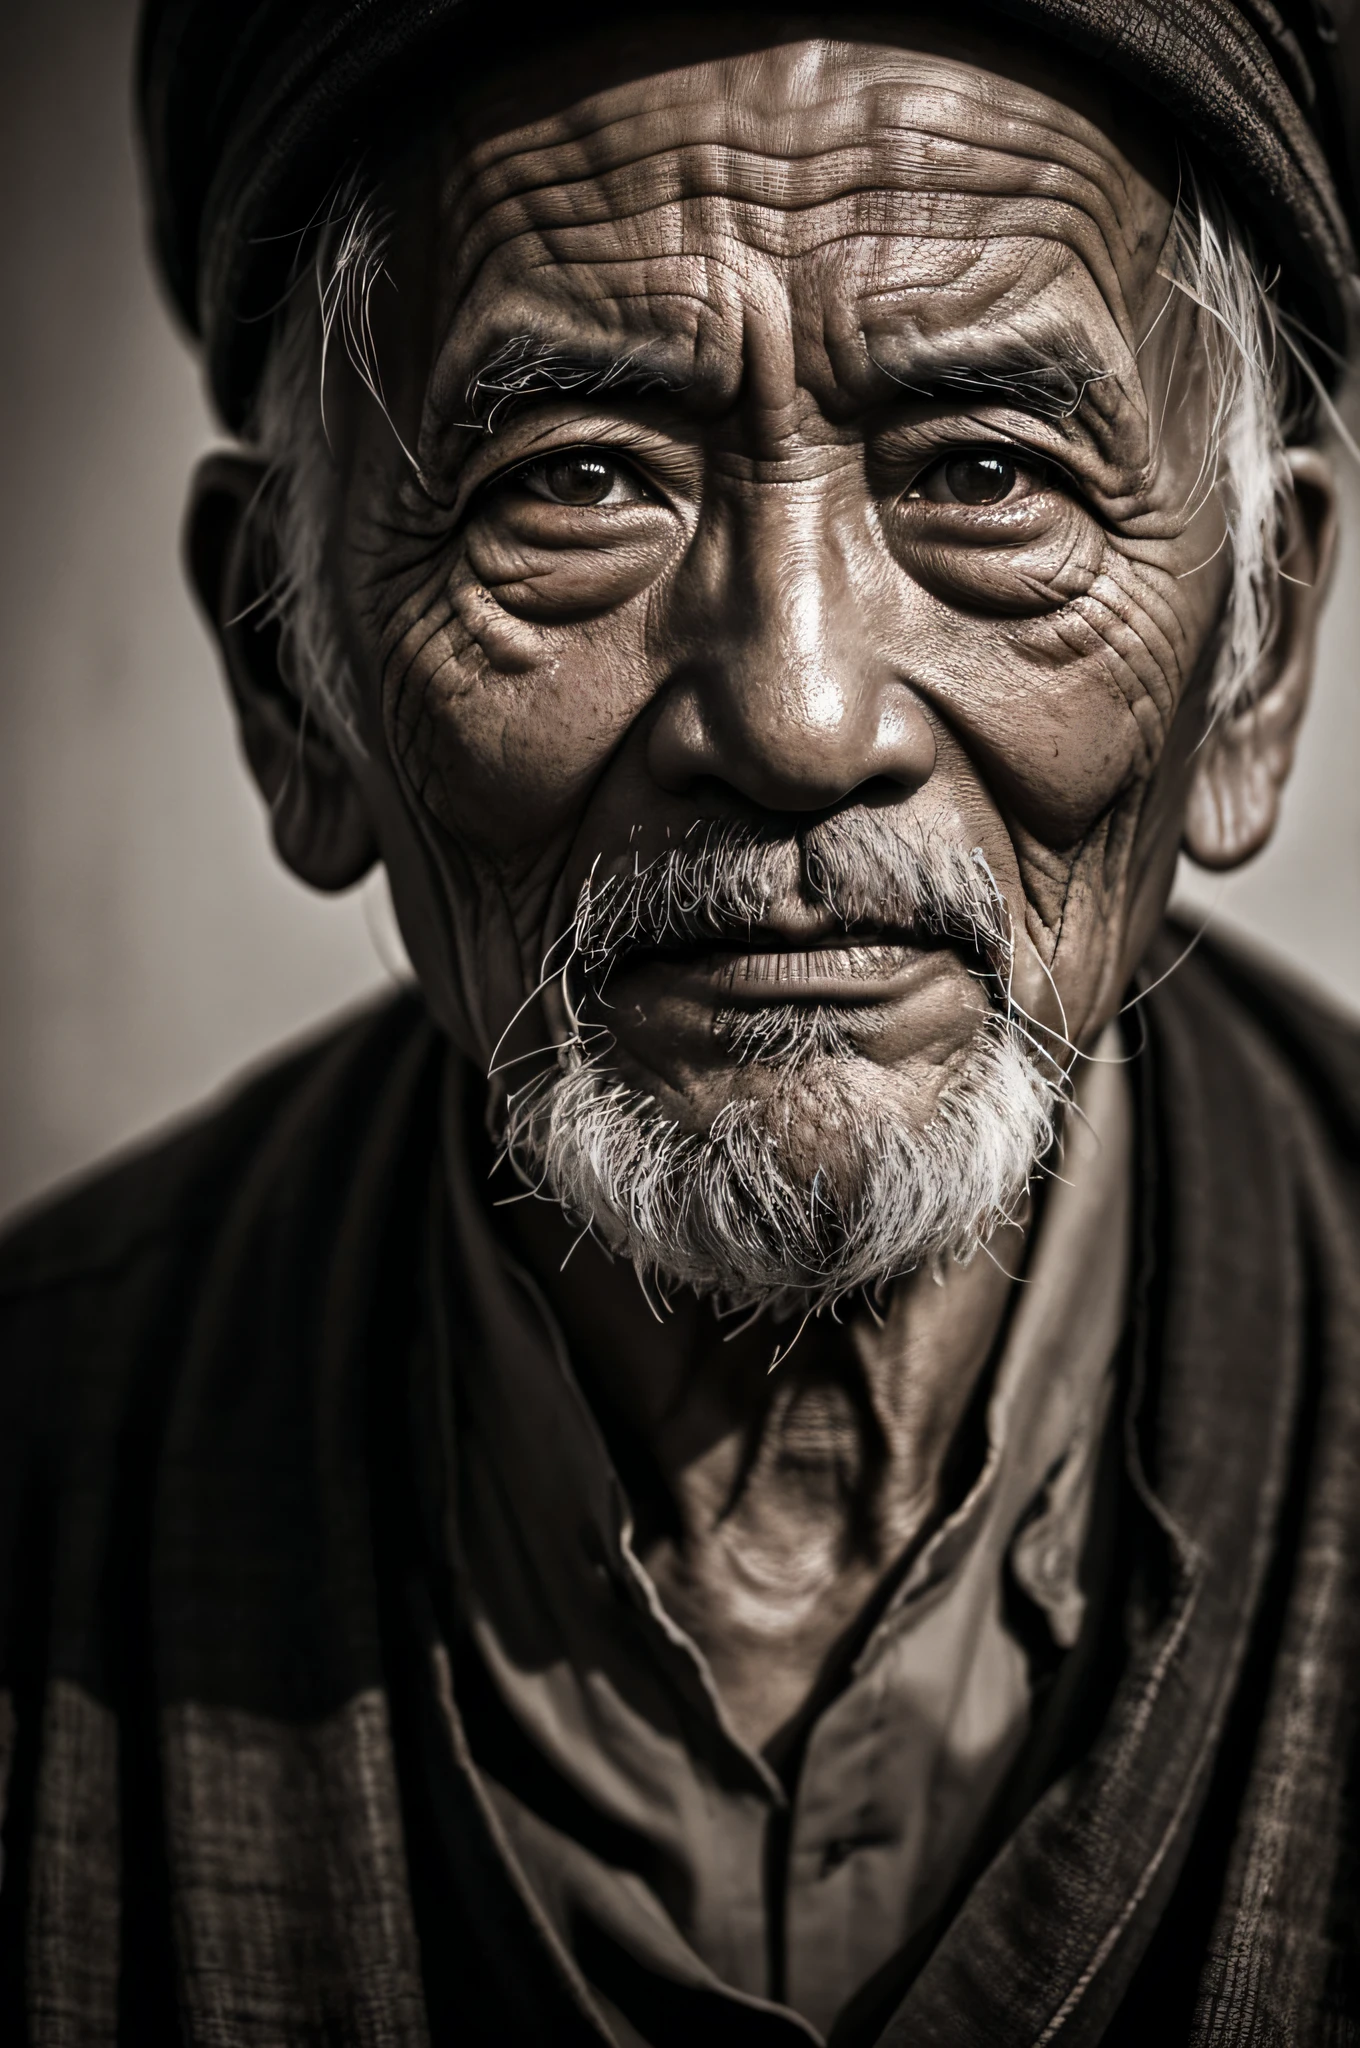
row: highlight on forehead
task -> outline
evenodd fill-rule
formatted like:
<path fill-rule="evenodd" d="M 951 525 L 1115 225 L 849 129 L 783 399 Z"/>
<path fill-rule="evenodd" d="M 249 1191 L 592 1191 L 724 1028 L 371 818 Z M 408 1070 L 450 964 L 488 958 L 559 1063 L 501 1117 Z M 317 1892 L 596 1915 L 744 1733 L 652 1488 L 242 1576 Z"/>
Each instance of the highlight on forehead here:
<path fill-rule="evenodd" d="M 789 375 L 840 421 L 901 394 L 1065 423 L 1107 421 L 1128 403 L 1145 412 L 1136 359 L 1166 230 L 1160 196 L 1091 120 L 1025 80 L 901 45 L 825 39 L 613 81 L 589 78 L 579 100 L 564 75 L 554 112 L 482 126 L 480 141 L 444 128 L 431 190 L 441 258 L 413 257 L 435 281 L 436 367 L 427 386 L 432 430 L 460 424 L 495 433 L 529 405 L 659 402 L 683 393 L 687 412 L 726 413 L 749 374 L 751 320 L 784 338 L 767 346 L 789 353 Z"/>
<path fill-rule="evenodd" d="M 997 18 L 960 22 L 956 10 L 916 8 L 909 14 L 649 14 L 643 25 L 628 18 L 551 35 L 469 79 L 444 134 L 454 153 L 488 164 L 502 158 L 574 141 L 589 144 L 601 169 L 613 153 L 629 154 L 635 126 L 706 97 L 718 121 L 710 140 L 796 160 L 807 152 L 810 123 L 819 126 L 831 148 L 849 148 L 865 140 L 862 106 L 845 85 L 849 71 L 874 98 L 873 112 L 888 123 L 915 98 L 933 93 L 953 97 L 960 129 L 985 142 L 999 116 L 1017 138 L 1049 131 L 1073 165 L 1105 157 L 1110 142 L 1141 176 L 1168 190 L 1176 175 L 1176 150 L 1134 92 L 1060 43 Z"/>
<path fill-rule="evenodd" d="M 652 394 L 669 381 L 653 361 L 607 365 L 549 364 L 545 347 L 509 344 L 530 332 L 551 343 L 564 298 L 626 347 L 648 332 L 646 351 L 730 355 L 749 263 L 809 263 L 819 274 L 784 279 L 797 304 L 830 285 L 833 267 L 851 327 L 850 297 L 920 298 L 932 272 L 949 279 L 963 254 L 1008 243 L 1026 262 L 1074 260 L 1089 274 L 1100 328 L 1112 314 L 1126 352 L 1134 348 L 1166 227 L 1160 197 L 1086 115 L 1045 97 L 1037 86 L 909 48 L 826 41 L 773 49 L 598 86 L 572 101 L 565 78 L 555 113 L 481 129 L 480 141 L 445 130 L 438 177 L 444 321 L 465 313 L 484 357 L 501 347 L 503 356 L 455 376 L 476 420 L 499 425 L 519 403 L 545 395 Z M 1110 351 L 1089 339 L 1080 359 L 1055 378 L 1024 364 L 994 373 L 1048 414 L 1070 414 L 1108 365 L 1088 358 Z M 1015 310 L 1033 294 L 1032 278 L 1010 279 Z M 509 333 L 495 318 L 497 301 L 515 308 Z M 750 91 L 731 90 L 738 70 Z"/>
<path fill-rule="evenodd" d="M 665 64 L 605 83 L 565 55 L 548 102 L 532 86 L 542 60 L 526 59 L 524 95 L 508 90 L 497 96 L 498 118 L 451 122 L 444 132 L 439 176 L 446 227 L 473 263 L 508 235 L 579 235 L 593 224 L 646 218 L 654 209 L 719 198 L 760 215 L 773 252 L 793 254 L 821 232 L 808 211 L 837 196 L 898 191 L 925 200 L 1006 199 L 1025 208 L 1039 199 L 1070 209 L 1079 239 L 1083 215 L 1112 258 L 1144 242 L 1155 194 L 1109 125 L 1100 126 L 1055 77 L 1056 97 L 1039 83 L 987 65 L 986 49 L 946 54 L 901 43 L 846 40 L 844 25 L 836 36 L 781 43 L 732 57 Z"/>

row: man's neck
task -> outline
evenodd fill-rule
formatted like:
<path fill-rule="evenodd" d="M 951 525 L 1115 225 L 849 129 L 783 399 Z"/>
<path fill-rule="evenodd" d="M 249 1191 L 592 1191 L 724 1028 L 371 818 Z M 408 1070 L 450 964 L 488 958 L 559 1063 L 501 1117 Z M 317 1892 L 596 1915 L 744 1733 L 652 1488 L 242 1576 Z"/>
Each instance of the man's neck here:
<path fill-rule="evenodd" d="M 585 1239 L 563 1264 L 575 1236 L 555 1208 L 529 1201 L 500 1212 L 560 1320 L 577 1370 L 611 1447 L 633 1509 L 637 1545 L 669 1612 L 705 1652 L 728 1716 L 746 1743 L 759 1749 L 796 1722 L 895 1561 L 935 1522 L 958 1482 L 966 1419 L 1006 1313 L 1025 1240 L 1018 1227 L 993 1240 L 989 1255 L 898 1280 L 878 1318 L 866 1306 L 810 1321 L 772 1371 L 770 1363 L 798 1328 L 761 1319 L 737 1331 L 686 1293 L 661 1320 L 652 1312 L 632 1271 Z"/>

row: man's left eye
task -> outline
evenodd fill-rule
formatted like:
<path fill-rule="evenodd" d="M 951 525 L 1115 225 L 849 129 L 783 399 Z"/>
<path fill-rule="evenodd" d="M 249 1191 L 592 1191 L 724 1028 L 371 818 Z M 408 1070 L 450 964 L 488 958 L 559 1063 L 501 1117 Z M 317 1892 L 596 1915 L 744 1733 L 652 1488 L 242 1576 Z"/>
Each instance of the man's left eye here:
<path fill-rule="evenodd" d="M 976 507 L 992 507 L 1024 498 L 1043 488 L 1045 479 L 1038 465 L 1025 465 L 1003 450 L 980 450 L 954 455 L 936 463 L 919 477 L 908 495 L 937 503 Z"/>
<path fill-rule="evenodd" d="M 536 461 L 517 472 L 514 480 L 533 495 L 552 504 L 582 509 L 642 502 L 647 496 L 635 475 L 626 465 L 594 451 L 575 450 Z"/>

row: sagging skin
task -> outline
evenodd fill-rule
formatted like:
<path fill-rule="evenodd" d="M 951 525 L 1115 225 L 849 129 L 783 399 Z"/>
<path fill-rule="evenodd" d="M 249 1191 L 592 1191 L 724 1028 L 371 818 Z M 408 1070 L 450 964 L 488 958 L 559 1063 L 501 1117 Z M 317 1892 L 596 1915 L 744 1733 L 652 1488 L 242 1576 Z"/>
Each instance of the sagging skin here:
<path fill-rule="evenodd" d="M 715 819 L 780 827 L 864 805 L 985 853 L 1017 933 L 1015 989 L 1030 1014 L 1088 1048 L 1117 1008 L 1162 913 L 1180 846 L 1211 867 L 1243 861 L 1269 837 L 1304 703 L 1335 525 L 1332 483 L 1318 454 L 1296 452 L 1278 636 L 1254 705 L 1205 736 L 1208 662 L 1228 583 L 1221 496 L 1200 486 L 1211 397 L 1193 311 L 1165 278 L 1175 153 L 1120 124 L 1115 91 L 1038 53 L 931 26 L 743 23 L 649 22 L 644 50 L 620 30 L 485 83 L 391 177 L 393 284 L 372 307 L 390 422 L 341 361 L 326 392 L 338 474 L 331 585 L 365 703 L 362 757 L 299 718 L 266 636 L 239 623 L 257 592 L 256 459 L 212 457 L 199 475 L 189 548 L 284 859 L 318 887 L 345 886 L 382 859 L 411 957 L 439 1021 L 484 1067 L 531 990 L 591 868 L 645 858 Z M 946 1458 L 1003 1318 L 1023 1225 L 968 1265 L 896 1283 L 882 1329 L 866 1313 L 808 1330 L 772 1380 L 767 1326 L 731 1344 L 707 1307 L 685 1298 L 658 1328 L 631 1276 L 587 1243 L 559 1270 L 574 1231 L 532 1203 L 503 1213 L 552 1300 L 622 1459 L 646 1560 L 669 1608 L 706 1651 L 735 1726 L 755 1744 L 789 1731 L 891 1562 L 940 1508 Z M 712 1027 L 732 975 L 840 1006 L 895 1113 L 924 1119 L 977 1031 L 985 996 L 953 949 L 916 951 L 897 972 L 833 946 L 824 915 L 794 893 L 720 985 L 699 963 L 646 960 L 612 995 L 620 1065 L 695 1130 L 759 1077 L 736 1065 Z M 792 1144 L 835 1163 L 813 1073 Z M 561 1032 L 549 1001 L 520 1024 L 548 1044 Z"/>

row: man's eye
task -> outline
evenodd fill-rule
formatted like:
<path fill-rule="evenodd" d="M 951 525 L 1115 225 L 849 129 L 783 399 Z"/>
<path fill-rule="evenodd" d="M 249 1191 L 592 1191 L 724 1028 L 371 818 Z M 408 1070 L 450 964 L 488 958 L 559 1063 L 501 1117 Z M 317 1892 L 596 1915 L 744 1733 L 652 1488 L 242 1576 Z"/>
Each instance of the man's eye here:
<path fill-rule="evenodd" d="M 1023 467 L 1008 455 L 997 451 L 980 451 L 954 456 L 937 463 L 919 478 L 909 495 L 937 503 L 990 508 L 1029 494 L 1042 486 L 1042 480 L 1033 469 Z"/>
<path fill-rule="evenodd" d="M 531 464 L 516 473 L 515 481 L 536 496 L 552 504 L 574 507 L 589 507 L 640 502 L 645 495 L 631 470 L 606 456 L 590 451 L 572 451 Z"/>

